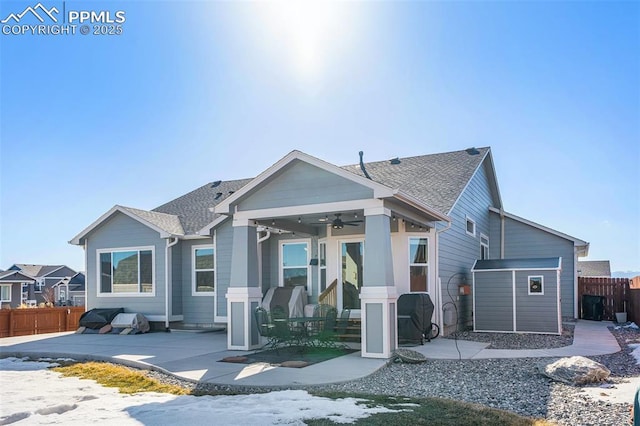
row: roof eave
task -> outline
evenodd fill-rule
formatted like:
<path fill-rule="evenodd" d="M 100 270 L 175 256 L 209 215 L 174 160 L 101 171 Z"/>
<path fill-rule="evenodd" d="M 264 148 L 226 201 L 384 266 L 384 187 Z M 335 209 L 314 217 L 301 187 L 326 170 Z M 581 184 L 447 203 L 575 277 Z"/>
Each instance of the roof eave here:
<path fill-rule="evenodd" d="M 159 233 L 161 238 L 178 238 L 183 235 L 171 233 L 161 228 L 141 217 L 131 212 L 122 206 L 115 205 L 90 225 L 69 241 L 70 244 L 75 245 L 83 245 L 83 241 L 86 236 L 114 214 L 114 213 L 118 212 L 123 214 L 154 230 Z"/>
<path fill-rule="evenodd" d="M 382 184 L 358 175 L 322 160 L 300 151 L 294 150 L 264 171 L 232 195 L 214 207 L 215 214 L 231 214 L 231 205 L 279 171 L 281 169 L 295 160 L 299 160 L 307 163 L 344 178 L 373 189 L 374 198 L 384 198 L 393 196 L 394 190 Z"/>
<path fill-rule="evenodd" d="M 414 197 L 400 190 L 395 190 L 393 194 L 393 198 L 394 198 L 431 216 L 435 220 L 450 223 L 451 221 L 449 216 L 441 213 Z"/>

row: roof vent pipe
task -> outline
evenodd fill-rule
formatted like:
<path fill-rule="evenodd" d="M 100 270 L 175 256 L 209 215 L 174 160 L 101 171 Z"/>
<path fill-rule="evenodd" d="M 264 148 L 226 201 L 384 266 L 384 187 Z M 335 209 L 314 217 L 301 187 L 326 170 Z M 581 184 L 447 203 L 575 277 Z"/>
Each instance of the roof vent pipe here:
<path fill-rule="evenodd" d="M 360 163 L 360 167 L 364 175 L 367 179 L 372 180 L 370 176 L 366 170 L 363 160 L 363 151 L 359 151 L 359 156 L 360 160 L 359 165 Z"/>

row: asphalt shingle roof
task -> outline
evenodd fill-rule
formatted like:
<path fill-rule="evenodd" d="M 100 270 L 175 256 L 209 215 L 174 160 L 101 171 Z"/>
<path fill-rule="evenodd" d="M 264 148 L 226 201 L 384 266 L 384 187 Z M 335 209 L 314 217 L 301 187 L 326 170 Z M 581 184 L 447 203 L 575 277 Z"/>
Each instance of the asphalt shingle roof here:
<path fill-rule="evenodd" d="M 578 270 L 578 276 L 587 277 L 611 277 L 610 261 L 607 260 L 603 261 L 578 261 L 577 272 Z"/>
<path fill-rule="evenodd" d="M 160 206 L 152 210 L 152 212 L 164 213 L 178 217 L 185 234 L 194 234 L 215 220 L 217 216 L 209 209 L 215 206 L 233 193 L 251 181 L 253 179 L 242 179 L 229 181 L 211 182 L 206 184 L 186 194 Z"/>
<path fill-rule="evenodd" d="M 174 235 L 183 235 L 184 231 L 183 227 L 178 216 L 160 212 L 137 209 L 129 207 L 119 206 L 121 208 L 141 218 L 167 232 Z"/>
<path fill-rule="evenodd" d="M 420 200 L 444 214 L 448 214 L 489 150 L 489 147 L 477 148 L 478 154 L 472 156 L 465 150 L 404 158 L 400 158 L 398 164 L 392 164 L 390 160 L 365 163 L 365 167 L 372 180 L 394 189 L 398 189 Z M 364 176 L 358 164 L 341 167 L 357 175 Z"/>
<path fill-rule="evenodd" d="M 40 277 L 48 274 L 54 271 L 63 267 L 65 265 L 49 265 L 27 264 L 15 264 L 14 266 L 19 267 L 20 271 L 30 276 L 35 277 Z"/>

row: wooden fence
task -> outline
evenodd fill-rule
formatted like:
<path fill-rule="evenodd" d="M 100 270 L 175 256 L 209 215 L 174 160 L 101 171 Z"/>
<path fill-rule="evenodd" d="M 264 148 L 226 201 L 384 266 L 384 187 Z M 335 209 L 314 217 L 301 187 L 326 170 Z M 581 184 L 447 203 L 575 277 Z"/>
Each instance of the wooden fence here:
<path fill-rule="evenodd" d="M 640 300 L 633 299 L 629 284 L 629 279 L 623 278 L 607 278 L 579 277 L 578 282 L 578 294 L 579 314 L 581 319 L 583 317 L 582 302 L 583 295 L 604 296 L 604 305 L 603 320 L 616 321 L 615 313 L 620 312 L 627 312 L 628 320 L 634 321 L 640 317 Z M 640 297 L 640 292 L 635 293 Z"/>
<path fill-rule="evenodd" d="M 59 332 L 70 331 L 77 330 L 80 317 L 85 311 L 85 307 L 53 307 L 51 308 L 4 309 L 0 309 L 0 337 L 18 336 Z"/>

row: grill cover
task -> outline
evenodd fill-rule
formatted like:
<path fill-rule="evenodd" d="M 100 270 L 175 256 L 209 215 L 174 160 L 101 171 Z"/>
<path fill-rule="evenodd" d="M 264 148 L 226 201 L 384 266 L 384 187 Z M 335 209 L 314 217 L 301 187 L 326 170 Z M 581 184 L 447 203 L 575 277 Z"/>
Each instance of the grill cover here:
<path fill-rule="evenodd" d="M 398 299 L 397 303 L 398 329 L 398 341 L 411 341 L 423 343 L 425 337 L 429 339 L 431 332 L 431 320 L 434 310 L 434 306 L 428 293 L 411 293 L 401 295 Z"/>
<path fill-rule="evenodd" d="M 120 313 L 124 313 L 124 308 L 119 308 L 99 309 L 95 308 L 82 314 L 79 321 L 79 325 L 91 329 L 99 329 L 108 324 Z"/>

